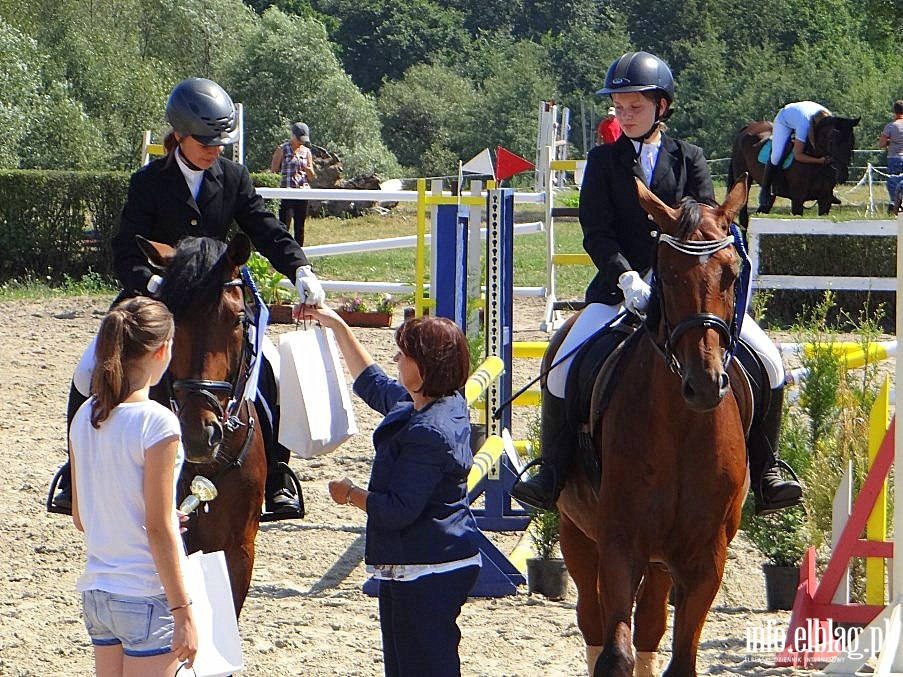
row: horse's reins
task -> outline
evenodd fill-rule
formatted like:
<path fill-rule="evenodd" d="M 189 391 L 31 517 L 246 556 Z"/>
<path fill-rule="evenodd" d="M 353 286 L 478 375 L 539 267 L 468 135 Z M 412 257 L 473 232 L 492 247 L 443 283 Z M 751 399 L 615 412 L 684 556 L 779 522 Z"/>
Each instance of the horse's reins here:
<path fill-rule="evenodd" d="M 717 240 L 691 241 L 684 241 L 664 233 L 659 233 L 656 242 L 656 263 L 658 247 L 665 243 L 680 253 L 695 257 L 709 257 L 719 251 L 732 246 L 736 248 L 742 262 L 741 271 L 734 289 L 734 310 L 730 323 L 717 315 L 706 312 L 693 314 L 682 320 L 672 328 L 665 311 L 662 284 L 657 275 L 653 273 L 653 285 L 656 289 L 666 336 L 664 346 L 659 346 L 654 340 L 650 341 L 664 359 L 673 373 L 683 376 L 684 369 L 674 352 L 674 348 L 683 335 L 689 330 L 694 328 L 715 329 L 727 344 L 722 360 L 723 368 L 727 368 L 734 355 L 746 306 L 747 290 L 746 278 L 748 274 L 749 260 L 738 228 L 732 223 L 731 234 Z"/>

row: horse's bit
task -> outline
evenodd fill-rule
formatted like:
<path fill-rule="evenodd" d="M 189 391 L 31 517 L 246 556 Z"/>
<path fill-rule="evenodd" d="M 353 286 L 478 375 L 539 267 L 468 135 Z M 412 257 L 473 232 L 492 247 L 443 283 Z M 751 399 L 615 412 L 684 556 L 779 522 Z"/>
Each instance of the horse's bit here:
<path fill-rule="evenodd" d="M 657 289 L 662 318 L 666 331 L 665 345 L 661 348 L 653 341 L 654 345 L 662 355 L 672 372 L 682 377 L 684 373 L 684 369 L 674 352 L 674 348 L 684 333 L 693 328 L 715 329 L 728 344 L 721 362 L 726 369 L 734 354 L 740 330 L 739 314 L 746 303 L 741 304 L 742 285 L 735 282 L 735 301 L 734 312 L 730 324 L 714 313 L 695 313 L 682 320 L 672 330 L 665 311 L 661 283 L 656 274 L 653 283 Z M 664 233 L 658 234 L 656 247 L 662 244 L 667 244 L 680 253 L 695 257 L 707 257 L 727 247 L 736 246 L 739 233 L 732 229 L 732 234 L 717 240 L 693 241 L 683 241 Z M 745 254 L 740 250 L 741 255 L 745 262 Z"/>

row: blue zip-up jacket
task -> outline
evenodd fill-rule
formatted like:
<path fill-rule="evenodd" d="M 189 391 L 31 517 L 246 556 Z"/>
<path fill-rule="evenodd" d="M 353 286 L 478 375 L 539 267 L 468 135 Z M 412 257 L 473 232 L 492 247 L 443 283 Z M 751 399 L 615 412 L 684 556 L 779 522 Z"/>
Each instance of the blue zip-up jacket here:
<path fill-rule="evenodd" d="M 460 394 L 436 399 L 417 412 L 405 388 L 375 364 L 366 368 L 355 380 L 354 391 L 372 408 L 386 416 L 373 433 L 375 452 L 368 488 L 365 560 L 367 564 L 434 564 L 461 560 L 477 554 L 476 540 L 477 526 L 467 502 L 467 477 L 473 462 L 470 446 L 470 429 L 467 403 Z"/>

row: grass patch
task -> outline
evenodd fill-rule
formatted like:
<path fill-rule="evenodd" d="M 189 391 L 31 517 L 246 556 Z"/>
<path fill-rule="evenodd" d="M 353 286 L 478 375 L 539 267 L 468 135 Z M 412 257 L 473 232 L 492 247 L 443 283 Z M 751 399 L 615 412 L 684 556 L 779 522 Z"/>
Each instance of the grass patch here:
<path fill-rule="evenodd" d="M 42 278 L 32 276 L 11 279 L 0 284 L 0 301 L 21 300 L 39 300 L 75 296 L 93 296 L 114 295 L 120 290 L 113 282 L 99 274 L 92 271 L 77 280 L 68 276 L 64 276 L 62 283 L 53 286 L 50 277 Z"/>

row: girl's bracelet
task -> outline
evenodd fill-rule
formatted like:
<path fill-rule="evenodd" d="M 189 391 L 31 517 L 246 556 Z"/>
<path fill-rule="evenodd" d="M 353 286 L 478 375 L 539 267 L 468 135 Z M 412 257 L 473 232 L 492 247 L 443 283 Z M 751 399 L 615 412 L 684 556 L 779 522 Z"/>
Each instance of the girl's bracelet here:
<path fill-rule="evenodd" d="M 345 504 L 351 504 L 352 494 L 354 490 L 357 487 L 353 484 L 352 483 L 349 487 L 348 491 L 345 498 Z"/>
<path fill-rule="evenodd" d="M 189 599 L 185 604 L 179 605 L 173 607 L 168 610 L 171 614 L 177 610 L 186 608 L 192 605 L 192 601 Z"/>

